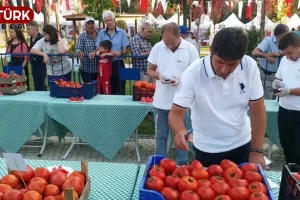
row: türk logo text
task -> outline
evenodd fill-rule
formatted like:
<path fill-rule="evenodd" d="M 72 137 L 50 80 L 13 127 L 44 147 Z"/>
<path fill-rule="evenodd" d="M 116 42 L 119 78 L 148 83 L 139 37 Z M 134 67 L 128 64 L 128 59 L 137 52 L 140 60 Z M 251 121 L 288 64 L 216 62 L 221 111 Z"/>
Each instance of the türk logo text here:
<path fill-rule="evenodd" d="M 0 23 L 11 24 L 26 24 L 30 22 L 34 19 L 34 13 L 32 9 L 28 7 L 0 7 Z"/>

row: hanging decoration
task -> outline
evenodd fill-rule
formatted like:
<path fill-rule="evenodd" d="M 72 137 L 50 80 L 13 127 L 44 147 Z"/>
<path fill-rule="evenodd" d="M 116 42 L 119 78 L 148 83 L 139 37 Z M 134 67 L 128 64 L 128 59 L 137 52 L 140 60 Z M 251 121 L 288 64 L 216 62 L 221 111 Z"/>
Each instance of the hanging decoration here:
<path fill-rule="evenodd" d="M 256 15 L 257 19 L 261 20 L 261 16 L 262 4 L 262 0 L 258 0 L 257 3 L 257 17 Z"/>
<path fill-rule="evenodd" d="M 265 0 L 265 12 L 267 13 L 269 9 L 270 0 Z"/>
<path fill-rule="evenodd" d="M 139 12 L 142 14 L 142 13 L 146 13 L 147 12 L 148 2 L 147 0 L 141 0 L 141 3 Z"/>
<path fill-rule="evenodd" d="M 155 8 L 155 4 L 156 0 L 152 0 L 151 5 L 151 9 L 153 10 Z"/>
<path fill-rule="evenodd" d="M 36 9 L 37 13 L 40 13 L 41 11 L 42 4 L 41 0 L 36 0 Z"/>
<path fill-rule="evenodd" d="M 238 16 L 241 20 L 242 13 L 243 5 L 244 2 L 243 1 L 239 1 L 238 4 Z"/>
<path fill-rule="evenodd" d="M 173 12 L 173 7 L 170 7 L 168 11 L 169 14 L 172 14 Z"/>
<path fill-rule="evenodd" d="M 71 10 L 70 1 L 69 0 L 65 0 L 66 6 L 66 10 L 69 11 Z"/>
<path fill-rule="evenodd" d="M 116 10 L 117 2 L 117 0 L 112 0 L 112 2 L 114 6 L 114 10 Z M 85 5 L 84 8 L 82 5 L 82 9 L 84 9 Z M 80 4 L 83 5 L 85 4 Z"/>
<path fill-rule="evenodd" d="M 28 0 L 29 6 L 32 10 L 32 5 L 33 7 L 32 3 L 32 0 Z"/>
<path fill-rule="evenodd" d="M 252 13 L 254 5 L 254 2 L 251 2 L 250 5 L 248 5 L 246 12 L 246 19 L 251 19 L 252 17 Z"/>
<path fill-rule="evenodd" d="M 200 3 L 201 14 L 202 13 L 204 13 L 204 4 L 203 0 L 201 0 Z"/>
<path fill-rule="evenodd" d="M 210 17 L 212 10 L 212 2 L 211 1 L 207 1 L 208 6 L 207 7 L 207 13 Z"/>
<path fill-rule="evenodd" d="M 81 2 L 81 6 L 83 10 L 85 9 L 86 5 L 82 3 Z"/>
<path fill-rule="evenodd" d="M 298 0 L 298 4 L 297 9 L 299 9 L 300 7 L 300 0 Z"/>
<path fill-rule="evenodd" d="M 166 12 L 167 8 L 167 1 L 165 0 L 160 0 L 164 13 Z M 147 7 L 148 5 L 148 0 L 147 2 Z"/>
<path fill-rule="evenodd" d="M 17 0 L 12 0 L 13 6 L 17 6 Z"/>
<path fill-rule="evenodd" d="M 130 7 L 131 0 L 127 0 L 128 7 Z"/>
<path fill-rule="evenodd" d="M 5 7 L 9 7 L 9 1 L 8 0 L 4 0 L 4 5 Z"/>
<path fill-rule="evenodd" d="M 293 0 L 285 0 L 285 1 L 287 8 L 287 17 L 291 17 L 293 4 Z"/>
<path fill-rule="evenodd" d="M 231 10 L 233 6 L 233 2 L 230 0 L 225 2 L 228 7 L 229 12 Z"/>

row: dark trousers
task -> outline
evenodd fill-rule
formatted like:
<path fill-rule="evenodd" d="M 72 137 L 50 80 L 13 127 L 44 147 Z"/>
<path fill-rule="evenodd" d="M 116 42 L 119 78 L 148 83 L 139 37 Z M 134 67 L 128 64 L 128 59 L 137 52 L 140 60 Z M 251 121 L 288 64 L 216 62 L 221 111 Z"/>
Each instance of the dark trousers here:
<path fill-rule="evenodd" d="M 126 81 L 124 80 L 120 81 L 119 66 L 120 64 L 120 68 L 125 68 L 125 65 L 123 60 L 117 60 L 112 62 L 112 68 L 111 85 L 111 94 L 116 95 L 125 95 L 125 89 Z"/>
<path fill-rule="evenodd" d="M 280 106 L 279 108 L 278 117 L 278 126 L 280 141 L 282 147 L 284 151 L 285 158 L 287 163 L 295 163 L 300 166 L 300 111 L 288 110 Z"/>
<path fill-rule="evenodd" d="M 82 79 L 84 83 L 88 83 L 93 80 L 97 80 L 98 75 L 97 71 L 96 73 L 91 73 L 80 70 L 80 74 Z"/>
<path fill-rule="evenodd" d="M 37 91 L 47 91 L 46 83 L 45 83 L 47 71 L 46 73 L 46 66 L 43 62 L 42 60 L 31 60 L 31 64 L 32 74 L 34 85 L 34 90 Z"/>
<path fill-rule="evenodd" d="M 219 153 L 209 153 L 198 150 L 194 145 L 194 148 L 196 160 L 200 161 L 203 165 L 204 167 L 208 167 L 213 164 L 217 164 L 219 165 L 223 159 L 228 159 L 234 162 L 239 165 L 240 164 L 246 162 L 248 162 L 248 160 L 251 148 L 251 142 L 248 142 L 248 143 L 242 146 L 237 148 L 230 151 Z"/>

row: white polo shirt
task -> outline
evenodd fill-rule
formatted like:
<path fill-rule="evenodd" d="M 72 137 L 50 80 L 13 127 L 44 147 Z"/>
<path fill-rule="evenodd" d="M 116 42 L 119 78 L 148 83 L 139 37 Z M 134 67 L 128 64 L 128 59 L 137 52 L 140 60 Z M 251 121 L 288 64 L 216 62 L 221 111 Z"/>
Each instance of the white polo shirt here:
<path fill-rule="evenodd" d="M 240 64 L 233 73 L 228 76 L 225 80 L 214 73 L 211 63 L 209 55 L 194 62 L 184 73 L 174 98 L 174 104 L 187 108 L 191 106 L 191 115 L 193 131 L 193 142 L 195 147 L 202 151 L 210 153 L 217 153 L 229 151 L 239 147 L 247 143 L 251 140 L 251 133 L 250 120 L 247 115 L 247 110 L 249 102 L 261 99 L 264 93 L 260 77 L 260 73 L 256 62 L 248 56 L 244 56 Z"/>
<path fill-rule="evenodd" d="M 279 67 L 279 68 L 275 76 L 277 78 L 281 80 L 283 84 L 283 88 L 300 88 L 300 59 L 293 61 L 288 59 L 284 56 L 281 61 Z M 280 97 L 279 100 L 279 105 L 284 108 L 290 110 L 295 110 L 300 111 L 300 96 L 288 95 L 289 96 Z"/>
<path fill-rule="evenodd" d="M 199 58 L 198 52 L 194 46 L 181 38 L 181 42 L 177 50 L 173 52 L 167 47 L 163 41 L 156 44 L 152 49 L 148 58 L 148 62 L 157 66 L 156 71 L 165 75 L 170 78 L 173 76 L 181 76 L 188 66 L 192 63 Z M 153 106 L 157 108 L 166 110 L 170 110 L 172 106 L 174 96 L 177 90 L 177 86 L 173 86 L 161 83 L 160 80 L 156 80 L 156 88 L 154 96 Z"/>

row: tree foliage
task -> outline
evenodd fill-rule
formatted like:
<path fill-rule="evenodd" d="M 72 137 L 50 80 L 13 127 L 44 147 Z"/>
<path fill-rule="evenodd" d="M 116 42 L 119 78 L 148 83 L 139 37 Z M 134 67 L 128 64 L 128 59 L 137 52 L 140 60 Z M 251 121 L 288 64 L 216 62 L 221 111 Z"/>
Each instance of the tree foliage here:
<path fill-rule="evenodd" d="M 99 22 L 102 22 L 102 13 L 106 10 L 114 9 L 114 6 L 111 0 L 82 0 L 82 3 L 86 5 L 86 6 L 83 11 L 83 13 L 88 15 L 94 17 L 94 19 L 99 20 Z"/>
<path fill-rule="evenodd" d="M 269 5 L 269 9 L 268 16 L 272 21 L 277 22 L 285 23 L 285 21 L 284 20 L 287 14 L 288 8 L 286 3 L 285 0 L 281 0 L 281 6 L 279 2 L 279 0 L 270 0 Z"/>

